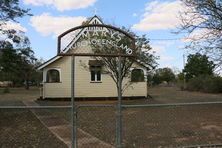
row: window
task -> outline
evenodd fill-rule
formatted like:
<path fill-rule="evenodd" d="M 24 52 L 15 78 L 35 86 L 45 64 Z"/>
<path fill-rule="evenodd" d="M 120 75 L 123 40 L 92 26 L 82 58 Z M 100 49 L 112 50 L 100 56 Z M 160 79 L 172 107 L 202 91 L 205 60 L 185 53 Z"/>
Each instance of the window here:
<path fill-rule="evenodd" d="M 101 66 L 90 66 L 91 76 L 91 81 L 94 82 L 98 82 L 99 81 L 100 83 L 101 79 Z"/>
<path fill-rule="evenodd" d="M 133 69 L 131 73 L 131 81 L 134 82 L 143 82 L 144 80 L 144 73 L 142 69 Z"/>
<path fill-rule="evenodd" d="M 60 72 L 58 70 L 54 69 L 51 69 L 47 71 L 46 82 L 51 83 L 61 82 L 60 81 Z"/>
<path fill-rule="evenodd" d="M 91 82 L 101 82 L 101 73 L 103 64 L 102 61 L 98 60 L 89 60 L 90 73 L 91 77 Z"/>

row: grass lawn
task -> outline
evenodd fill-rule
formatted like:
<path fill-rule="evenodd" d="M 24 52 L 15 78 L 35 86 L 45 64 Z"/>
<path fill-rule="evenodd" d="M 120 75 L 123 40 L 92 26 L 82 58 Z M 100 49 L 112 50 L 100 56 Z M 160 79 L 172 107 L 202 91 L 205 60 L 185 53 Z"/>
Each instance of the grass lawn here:
<path fill-rule="evenodd" d="M 222 105 L 204 105 L 194 106 L 172 107 L 161 107 L 139 108 L 128 108 L 123 110 L 123 142 L 126 147 L 157 147 L 162 146 L 171 147 L 192 145 L 203 144 L 222 143 Z M 78 111 L 78 127 L 96 137 L 109 143 L 113 144 L 115 143 L 116 113 L 114 107 L 81 107 Z M 140 104 L 163 103 L 199 102 L 214 101 L 222 101 L 222 94 L 205 94 L 197 92 L 192 92 L 180 91 L 179 89 L 170 87 L 158 87 L 150 89 L 150 95 L 154 98 L 150 100 L 126 100 L 122 102 L 125 104 Z M 70 111 L 68 110 L 60 111 L 62 110 L 51 110 L 51 112 L 70 121 Z M 116 104 L 116 101 L 81 101 L 76 104 Z M 37 102 L 43 105 L 70 105 L 69 101 L 65 102 L 47 101 L 39 101 Z"/>

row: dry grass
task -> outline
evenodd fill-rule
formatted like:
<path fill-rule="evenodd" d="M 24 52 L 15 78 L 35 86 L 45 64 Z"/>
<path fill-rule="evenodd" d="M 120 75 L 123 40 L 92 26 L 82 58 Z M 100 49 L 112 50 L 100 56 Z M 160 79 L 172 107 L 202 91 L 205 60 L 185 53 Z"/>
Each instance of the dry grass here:
<path fill-rule="evenodd" d="M 220 143 L 222 138 L 222 105 L 198 105 L 200 106 L 168 107 L 133 108 L 123 109 L 123 142 L 126 147 L 157 147 L 161 146 L 168 147 L 172 147 L 192 145 L 205 144 Z M 116 115 L 116 109 L 113 107 L 80 107 L 77 115 L 78 119 L 78 127 L 96 137 L 114 145 L 115 143 Z M 150 100 L 124 100 L 123 104 L 139 104 L 174 103 L 191 102 L 222 101 L 222 94 L 206 94 L 195 92 L 180 91 L 179 89 L 170 87 L 156 87 L 150 89 L 150 95 L 154 98 Z M 51 112 L 64 118 L 70 122 L 70 110 L 63 111 L 59 110 L 51 110 Z M 83 102 L 77 102 L 77 104 L 116 104 L 116 101 L 85 101 Z M 43 105 L 66 105 L 71 103 L 69 102 L 62 102 L 44 101 L 39 103 Z"/>
<path fill-rule="evenodd" d="M 3 148 L 49 148 L 53 147 L 60 148 L 65 148 L 66 146 L 64 143 L 59 140 L 44 126 L 41 123 L 28 109 L 0 109 L 0 147 Z"/>
<path fill-rule="evenodd" d="M 168 147 L 185 146 L 189 145 L 204 144 L 221 143 L 222 135 L 222 105 L 207 105 L 176 107 L 157 107 L 126 109 L 123 110 L 123 142 L 126 147 L 160 147 L 158 146 Z M 80 107 L 77 115 L 78 119 L 78 127 L 96 137 L 109 143 L 114 144 L 115 142 L 116 116 L 116 109 L 113 107 Z M 222 101 L 222 94 L 207 94 L 196 92 L 181 91 L 177 88 L 167 87 L 155 87 L 150 89 L 150 95 L 154 98 L 149 100 L 124 100 L 123 104 L 141 104 L 164 103 L 172 103 L 195 102 Z M 0 94 L 0 100 L 11 100 L 9 101 L 18 100 L 16 101 L 35 99 L 38 95 L 38 90 L 35 90 L 23 93 L 19 90 L 13 90 L 12 94 Z M 71 120 L 70 110 L 54 109 L 50 112 L 69 121 Z M 42 105 L 70 105 L 70 101 L 36 101 Z M 81 101 L 76 104 L 116 104 L 116 101 Z M 30 125 L 36 123 L 29 122 Z M 4 96 L 4 99 L 1 97 Z"/>
<path fill-rule="evenodd" d="M 46 127 L 42 125 L 40 121 L 27 109 L 0 109 L 0 147 L 3 148 L 13 148 L 22 147 L 26 148 L 31 147 L 55 147 L 62 148 L 66 147 L 66 145 L 55 137 Z M 21 106 L 25 105 L 21 101 L 34 100 L 39 96 L 39 92 L 38 88 L 31 88 L 30 90 L 26 90 L 23 88 L 11 88 L 10 93 L 4 94 L 5 93 L 0 93 L 0 106 L 9 105 Z M 1 87 L 0 91 L 4 90 Z"/>
<path fill-rule="evenodd" d="M 13 101 L 21 101 L 36 100 L 38 97 L 39 99 L 40 93 L 39 88 L 35 87 L 32 87 L 28 90 L 27 90 L 24 88 L 9 88 L 10 92 L 8 93 L 3 93 L 4 88 L 0 88 L 0 106 L 1 104 L 1 103 L 6 102 L 12 102 L 13 104 Z"/>

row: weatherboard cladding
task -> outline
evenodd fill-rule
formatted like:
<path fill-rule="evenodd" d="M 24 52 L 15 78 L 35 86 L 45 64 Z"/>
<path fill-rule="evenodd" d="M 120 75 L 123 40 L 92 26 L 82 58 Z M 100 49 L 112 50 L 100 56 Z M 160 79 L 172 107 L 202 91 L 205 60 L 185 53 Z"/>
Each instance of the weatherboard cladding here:
<path fill-rule="evenodd" d="M 81 98 L 94 97 L 116 97 L 117 93 L 117 89 L 115 83 L 109 74 L 103 73 L 101 79 L 101 83 L 91 82 L 91 78 L 89 72 L 89 68 L 90 64 L 96 64 L 100 63 L 91 57 L 80 57 L 76 56 L 75 59 L 75 87 L 76 85 L 75 96 Z M 61 57 L 63 56 L 56 56 L 46 62 L 37 69 L 43 70 L 43 73 L 46 74 L 48 69 L 52 69 L 55 68 L 60 69 L 61 81 L 60 83 L 43 83 L 43 98 L 70 98 L 71 96 L 71 57 L 69 56 Z M 146 82 L 141 82 L 137 83 L 134 83 L 124 91 L 123 96 L 146 96 L 147 92 L 146 86 Z M 145 68 L 137 62 L 135 62 L 132 67 L 135 68 Z M 91 50 L 91 47 L 80 47 L 76 50 Z M 130 81 L 130 77 L 123 79 L 123 85 Z M 65 52 L 73 52 L 71 49 Z M 94 19 L 98 19 L 97 17 Z M 81 65 L 86 65 L 84 66 Z"/>
<path fill-rule="evenodd" d="M 88 63 L 90 59 L 91 60 L 93 59 L 89 57 L 77 57 L 75 58 L 76 64 L 75 69 L 75 86 L 76 84 L 75 93 L 76 91 L 75 96 L 78 97 L 116 97 L 117 93 L 116 89 L 117 91 L 116 85 L 113 80 L 110 76 L 109 74 L 103 74 L 102 77 L 102 83 L 98 83 L 90 82 L 90 77 L 89 70 L 87 70 L 82 66 L 81 65 L 83 64 L 89 67 Z M 70 91 L 71 85 L 71 57 L 65 57 L 58 60 L 51 64 L 46 68 L 43 69 L 44 71 L 51 68 L 61 68 L 61 83 L 44 83 L 44 90 L 45 94 L 44 98 L 67 98 L 71 97 L 71 89 Z M 123 96 L 146 96 L 146 82 L 141 82 L 137 83 L 134 83 L 124 91 Z M 123 82 L 123 85 L 130 81 L 130 78 L 125 78 Z M 139 64 L 134 64 L 132 67 L 136 68 L 140 68 Z"/>

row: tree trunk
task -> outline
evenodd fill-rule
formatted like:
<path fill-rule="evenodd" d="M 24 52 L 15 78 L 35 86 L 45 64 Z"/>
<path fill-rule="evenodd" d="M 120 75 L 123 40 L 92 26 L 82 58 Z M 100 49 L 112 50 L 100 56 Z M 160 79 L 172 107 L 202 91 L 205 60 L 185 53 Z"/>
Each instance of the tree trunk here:
<path fill-rule="evenodd" d="M 25 87 L 26 90 L 29 90 L 29 82 L 30 81 L 26 80 Z"/>

